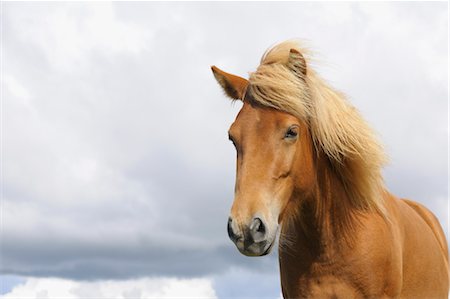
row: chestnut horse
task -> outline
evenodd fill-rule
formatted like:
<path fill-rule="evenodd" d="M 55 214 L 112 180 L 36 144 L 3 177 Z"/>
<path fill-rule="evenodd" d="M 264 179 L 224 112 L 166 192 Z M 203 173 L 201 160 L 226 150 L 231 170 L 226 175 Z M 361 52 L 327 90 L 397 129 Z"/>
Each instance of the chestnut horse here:
<path fill-rule="evenodd" d="M 347 102 L 344 95 L 333 89 L 310 68 L 308 52 L 296 42 L 286 41 L 272 48 L 264 55 L 256 72 L 250 74 L 249 80 L 224 72 L 213 66 L 214 76 L 230 98 L 243 101 L 243 106 L 228 132 L 237 152 L 237 167 L 235 197 L 228 223 L 228 234 L 241 253 L 248 256 L 261 256 L 270 253 L 280 226 L 279 257 L 283 297 L 289 298 L 448 298 L 449 276 L 447 243 L 441 227 L 435 216 L 421 204 L 394 196 L 384 188 L 381 169 L 386 160 L 382 147 L 367 124 L 356 109 Z"/>

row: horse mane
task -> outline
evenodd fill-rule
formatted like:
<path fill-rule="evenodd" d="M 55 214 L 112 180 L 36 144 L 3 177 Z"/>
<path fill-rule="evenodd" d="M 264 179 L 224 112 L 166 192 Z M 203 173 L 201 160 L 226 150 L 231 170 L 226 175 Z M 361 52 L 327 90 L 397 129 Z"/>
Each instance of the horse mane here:
<path fill-rule="evenodd" d="M 310 68 L 311 52 L 301 46 L 297 40 L 290 40 L 278 44 L 266 51 L 257 70 L 250 74 L 248 88 L 254 101 L 264 106 L 271 107 L 294 115 L 308 124 L 316 150 L 323 152 L 328 159 L 333 170 L 341 181 L 351 204 L 359 209 L 377 211 L 384 215 L 383 195 L 384 185 L 381 173 L 381 169 L 387 160 L 383 148 L 372 130 L 354 107 L 347 100 L 344 94 L 332 88 Z M 306 64 L 306 74 L 300 74 L 292 71 L 288 63 L 291 48 L 302 54 Z"/>

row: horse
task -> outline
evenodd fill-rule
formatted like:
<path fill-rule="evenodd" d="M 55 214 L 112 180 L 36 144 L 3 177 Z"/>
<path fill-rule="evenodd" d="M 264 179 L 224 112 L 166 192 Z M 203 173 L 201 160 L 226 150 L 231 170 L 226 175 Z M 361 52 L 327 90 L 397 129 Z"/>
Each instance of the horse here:
<path fill-rule="evenodd" d="M 334 89 L 311 68 L 312 55 L 299 41 L 288 40 L 266 50 L 256 71 L 251 73 L 247 79 L 227 73 L 214 66 L 211 67 L 215 78 L 229 98 L 242 101 L 243 105 L 229 131 L 229 138 L 236 148 L 237 154 L 235 193 L 227 228 L 229 237 L 241 253 L 247 256 L 263 256 L 269 254 L 279 235 L 278 247 L 281 286 L 283 298 L 448 298 L 449 284 L 448 248 L 444 233 L 436 217 L 423 205 L 407 199 L 401 199 L 390 193 L 384 185 L 381 170 L 387 159 L 382 146 L 372 129 L 341 92 Z"/>

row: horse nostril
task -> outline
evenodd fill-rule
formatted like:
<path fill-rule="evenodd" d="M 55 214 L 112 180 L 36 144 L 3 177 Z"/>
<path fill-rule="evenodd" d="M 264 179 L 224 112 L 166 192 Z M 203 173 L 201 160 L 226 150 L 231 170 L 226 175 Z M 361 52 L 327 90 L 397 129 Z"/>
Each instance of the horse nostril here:
<path fill-rule="evenodd" d="M 238 237 L 234 232 L 232 226 L 232 220 L 230 216 L 228 220 L 227 231 L 230 239 L 234 242 L 238 239 Z"/>
<path fill-rule="evenodd" d="M 264 223 L 260 218 L 256 217 L 257 218 L 254 218 L 249 228 L 250 228 L 250 233 L 252 237 L 254 242 L 260 242 L 265 240 L 266 238 L 266 227 Z"/>

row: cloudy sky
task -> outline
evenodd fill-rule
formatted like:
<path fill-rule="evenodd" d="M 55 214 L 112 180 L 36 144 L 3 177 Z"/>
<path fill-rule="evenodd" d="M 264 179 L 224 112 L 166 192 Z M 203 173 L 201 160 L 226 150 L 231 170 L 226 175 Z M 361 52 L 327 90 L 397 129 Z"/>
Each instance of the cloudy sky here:
<path fill-rule="evenodd" d="M 0 294 L 5 298 L 39 297 L 94 298 L 204 297 L 209 298 L 279 298 L 280 292 L 276 252 L 260 259 L 241 256 L 227 236 L 226 223 L 233 196 L 235 152 L 227 137 L 227 130 L 241 106 L 226 100 L 208 68 L 213 64 L 244 77 L 256 68 L 263 52 L 274 43 L 293 38 L 303 38 L 316 53 L 318 71 L 335 87 L 345 92 L 381 136 L 391 161 L 385 172 L 386 184 L 395 194 L 422 202 L 437 214 L 448 233 L 448 116 L 448 19 L 446 2 L 336 3 L 276 2 L 117 3 L 2 3 L 2 170 Z"/>

